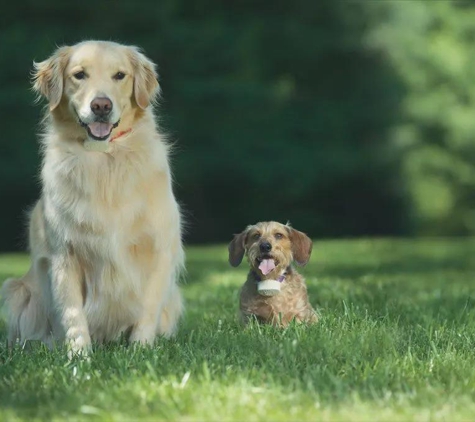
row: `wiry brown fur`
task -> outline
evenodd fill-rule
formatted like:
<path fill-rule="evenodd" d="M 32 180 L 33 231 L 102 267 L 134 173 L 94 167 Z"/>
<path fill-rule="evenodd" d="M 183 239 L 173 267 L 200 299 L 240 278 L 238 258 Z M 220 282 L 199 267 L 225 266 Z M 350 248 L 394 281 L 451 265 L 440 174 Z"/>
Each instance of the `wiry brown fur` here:
<path fill-rule="evenodd" d="M 307 289 L 304 278 L 298 273 L 292 265 L 294 261 L 300 265 L 305 265 L 311 256 L 312 243 L 308 236 L 292 227 L 275 222 L 260 222 L 246 228 L 243 232 L 235 236 L 229 247 L 229 260 L 232 266 L 239 266 L 245 254 L 251 269 L 241 291 L 240 300 L 240 318 L 243 323 L 247 323 L 250 319 L 255 318 L 260 322 L 272 324 L 278 326 L 286 326 L 293 320 L 300 322 L 313 323 L 317 322 L 317 316 L 308 299 Z M 280 293 L 274 296 L 261 296 L 257 290 L 257 279 L 276 279 L 286 270 L 286 277 L 282 283 Z M 262 256 L 260 245 L 265 240 L 273 246 L 270 253 L 277 267 L 265 276 L 260 270 L 257 258 Z"/>

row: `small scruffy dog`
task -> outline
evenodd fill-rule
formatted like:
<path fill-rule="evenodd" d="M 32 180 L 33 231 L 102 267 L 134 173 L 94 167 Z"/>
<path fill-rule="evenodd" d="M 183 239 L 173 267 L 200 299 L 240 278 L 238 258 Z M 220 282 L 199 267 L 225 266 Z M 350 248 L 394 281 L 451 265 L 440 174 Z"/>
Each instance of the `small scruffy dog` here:
<path fill-rule="evenodd" d="M 317 316 L 308 299 L 307 290 L 304 278 L 291 266 L 293 261 L 302 266 L 307 264 L 311 254 L 312 246 L 312 241 L 307 235 L 289 226 L 274 222 L 260 222 L 246 228 L 242 233 L 235 235 L 229 246 L 229 262 L 234 267 L 240 265 L 245 253 L 251 268 L 240 295 L 240 317 L 242 322 L 246 324 L 252 318 L 256 318 L 260 322 L 267 323 L 277 326 L 286 326 L 294 319 L 298 322 L 317 323 Z"/>

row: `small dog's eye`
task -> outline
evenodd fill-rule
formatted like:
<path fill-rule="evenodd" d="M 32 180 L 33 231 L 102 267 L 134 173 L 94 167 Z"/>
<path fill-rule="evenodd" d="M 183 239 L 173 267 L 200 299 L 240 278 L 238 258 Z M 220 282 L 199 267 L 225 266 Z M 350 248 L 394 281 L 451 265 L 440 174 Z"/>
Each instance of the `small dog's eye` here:
<path fill-rule="evenodd" d="M 84 71 L 80 71 L 78 72 L 73 75 L 75 79 L 80 80 L 85 79 L 86 75 Z"/>
<path fill-rule="evenodd" d="M 283 237 L 284 236 L 280 233 L 276 233 L 275 236 L 276 239 L 282 239 Z"/>
<path fill-rule="evenodd" d="M 113 77 L 113 79 L 117 80 L 121 80 L 125 78 L 125 74 L 122 72 L 117 72 Z"/>
<path fill-rule="evenodd" d="M 261 237 L 260 233 L 256 233 L 253 235 L 253 239 L 257 240 L 258 239 Z"/>

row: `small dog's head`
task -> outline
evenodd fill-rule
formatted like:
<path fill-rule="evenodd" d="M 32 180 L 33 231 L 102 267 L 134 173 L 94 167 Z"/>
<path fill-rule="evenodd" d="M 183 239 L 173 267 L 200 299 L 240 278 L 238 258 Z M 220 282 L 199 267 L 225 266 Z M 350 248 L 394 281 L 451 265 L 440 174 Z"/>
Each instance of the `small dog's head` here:
<path fill-rule="evenodd" d="M 129 126 L 135 115 L 148 107 L 158 93 L 158 83 L 154 64 L 141 53 L 137 48 L 104 41 L 86 41 L 73 46 L 60 47 L 48 60 L 34 64 L 33 79 L 33 88 L 40 96 L 44 96 L 49 102 L 49 110 L 65 121 L 70 121 L 78 125 L 78 131 L 85 131 L 88 137 L 94 140 L 107 140 L 111 135 L 112 130 L 118 126 L 120 121 Z"/>
<path fill-rule="evenodd" d="M 310 257 L 312 249 L 312 241 L 307 235 L 293 228 L 288 225 L 284 225 L 277 222 L 261 222 L 247 227 L 242 233 L 235 235 L 233 240 L 229 245 L 229 261 L 232 266 L 237 267 L 242 261 L 245 253 L 251 267 L 259 274 L 266 276 L 269 274 L 274 275 L 278 275 L 284 272 L 287 267 L 294 261 L 300 265 L 305 265 L 308 261 Z"/>

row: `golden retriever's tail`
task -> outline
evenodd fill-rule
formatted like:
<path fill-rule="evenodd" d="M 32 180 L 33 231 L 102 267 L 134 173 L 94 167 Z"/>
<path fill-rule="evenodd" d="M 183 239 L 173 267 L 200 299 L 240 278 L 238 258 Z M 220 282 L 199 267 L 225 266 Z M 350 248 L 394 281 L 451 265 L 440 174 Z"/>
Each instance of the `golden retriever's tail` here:
<path fill-rule="evenodd" d="M 23 279 L 10 278 L 5 281 L 0 292 L 2 299 L 2 304 L 5 309 L 7 315 L 8 333 L 8 339 L 9 343 L 15 342 L 17 339 L 21 338 L 20 331 L 20 322 L 22 313 L 28 305 L 31 298 L 31 293 Z"/>
<path fill-rule="evenodd" d="M 41 339 L 46 330 L 45 324 L 47 320 L 43 306 L 32 294 L 28 280 L 30 276 L 30 272 L 22 278 L 10 278 L 5 281 L 0 291 L 2 307 L 6 310 L 8 329 L 8 341 L 11 346 L 18 341 L 22 342 L 31 339 Z"/>

